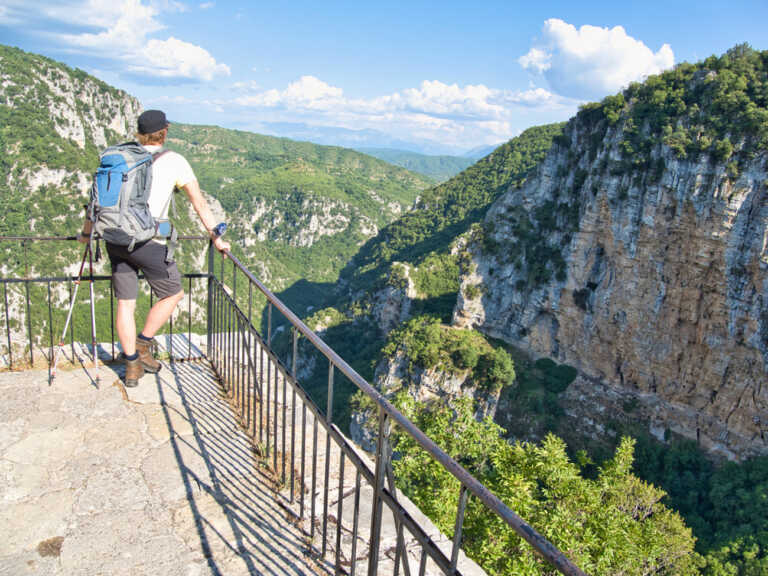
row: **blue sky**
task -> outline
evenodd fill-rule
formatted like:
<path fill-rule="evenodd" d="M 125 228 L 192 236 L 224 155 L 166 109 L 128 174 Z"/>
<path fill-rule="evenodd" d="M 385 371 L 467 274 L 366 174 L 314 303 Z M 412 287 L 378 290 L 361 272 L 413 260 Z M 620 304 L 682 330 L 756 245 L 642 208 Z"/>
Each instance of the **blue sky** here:
<path fill-rule="evenodd" d="M 767 49 L 768 1 L 700 2 L 668 0 L 664 2 L 408 2 L 247 2 L 152 0 L 62 0 L 56 1 L 0 0 L 0 41 L 77 66 L 138 97 L 144 106 L 164 108 L 172 120 L 207 124 L 349 144 L 359 135 L 360 144 L 409 144 L 421 150 L 454 152 L 506 140 L 531 125 L 568 119 L 582 102 L 601 98 L 629 83 L 683 61 L 695 61 L 744 41 L 759 49 Z"/>

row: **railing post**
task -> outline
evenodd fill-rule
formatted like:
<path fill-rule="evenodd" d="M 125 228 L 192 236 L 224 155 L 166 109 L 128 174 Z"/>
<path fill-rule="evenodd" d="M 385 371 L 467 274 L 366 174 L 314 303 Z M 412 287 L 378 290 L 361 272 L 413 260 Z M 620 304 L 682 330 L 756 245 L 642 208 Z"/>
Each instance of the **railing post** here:
<path fill-rule="evenodd" d="M 213 295 L 214 256 L 213 251 L 213 244 L 211 240 L 209 240 L 208 253 L 208 277 L 207 312 L 206 321 L 207 339 L 206 344 L 207 348 L 206 352 L 210 359 L 212 348 L 212 329 L 213 303 L 212 299 Z"/>
<path fill-rule="evenodd" d="M 466 487 L 462 483 L 460 490 L 457 512 L 455 523 L 451 559 L 451 566 L 452 572 L 456 570 L 462 538 L 463 524 L 467 502 L 468 494 Z"/>
<path fill-rule="evenodd" d="M 323 524 L 322 557 L 325 557 L 326 552 L 328 509 L 328 504 L 329 492 L 328 488 L 330 469 L 331 437 L 330 433 L 333 416 L 332 410 L 333 404 L 334 374 L 334 364 L 329 360 L 327 403 L 326 420 L 327 424 L 326 431 L 325 470 Z"/>
<path fill-rule="evenodd" d="M 389 465 L 388 458 L 389 452 L 388 448 L 389 436 L 389 417 L 382 405 L 379 405 L 378 414 L 379 424 L 376 451 L 374 497 L 369 545 L 369 557 L 368 576 L 377 576 L 382 517 L 382 492 L 384 488 L 384 481 L 386 474 L 386 469 Z"/>

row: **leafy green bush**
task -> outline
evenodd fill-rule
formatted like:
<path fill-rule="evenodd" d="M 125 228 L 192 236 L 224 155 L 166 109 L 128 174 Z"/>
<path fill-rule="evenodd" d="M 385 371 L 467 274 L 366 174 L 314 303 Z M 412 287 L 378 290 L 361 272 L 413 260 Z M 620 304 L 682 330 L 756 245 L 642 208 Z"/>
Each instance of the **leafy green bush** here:
<path fill-rule="evenodd" d="M 518 442 L 511 444 L 502 438 L 503 430 L 488 419 L 475 421 L 471 399 L 458 399 L 450 404 L 434 403 L 430 406 L 419 406 L 408 394 L 401 394 L 395 401 L 401 410 L 443 449 L 467 468 L 485 485 L 588 573 L 598 575 L 695 574 L 697 559 L 693 549 L 695 540 L 679 516 L 662 503 L 664 492 L 632 475 L 634 440 L 624 437 L 612 458 L 602 465 L 596 478 L 586 478 L 567 455 L 564 442 L 551 434 L 540 444 Z M 491 575 L 522 574 L 552 574 L 552 569 L 513 530 L 475 498 L 470 498 L 464 522 L 463 550 Z M 420 448 L 410 437 L 395 429 L 394 443 L 399 457 L 394 462 L 397 484 L 449 537 L 453 534 L 459 483 Z"/>
<path fill-rule="evenodd" d="M 438 368 L 449 373 L 456 374 L 470 369 L 473 383 L 482 388 L 495 392 L 511 384 L 515 378 L 514 365 L 510 356 L 502 347 L 491 345 L 484 336 L 473 330 L 452 328 L 441 324 L 438 318 L 421 316 L 409 321 L 391 333 L 382 353 L 385 357 L 393 357 L 399 352 L 404 352 L 412 364 L 423 369 Z"/>

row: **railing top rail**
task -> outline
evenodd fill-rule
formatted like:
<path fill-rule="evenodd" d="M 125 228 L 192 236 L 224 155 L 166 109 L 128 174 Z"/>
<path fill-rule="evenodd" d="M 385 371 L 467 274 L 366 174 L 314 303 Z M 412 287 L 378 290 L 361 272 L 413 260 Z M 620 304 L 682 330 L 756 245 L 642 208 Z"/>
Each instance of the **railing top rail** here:
<path fill-rule="evenodd" d="M 74 241 L 78 240 L 78 236 L 73 236 L 0 236 L 0 241 Z M 179 235 L 178 240 L 208 240 L 210 237 L 203 235 Z M 97 236 L 95 239 L 99 239 Z"/>
<path fill-rule="evenodd" d="M 231 252 L 227 251 L 226 256 L 230 258 L 235 266 L 262 292 L 270 303 L 277 308 L 296 329 L 303 335 L 340 370 L 367 395 L 376 402 L 379 407 L 417 441 L 419 445 L 423 448 L 493 512 L 497 514 L 520 536 L 563 574 L 586 576 L 584 572 L 569 560 L 564 554 L 513 511 L 417 427 L 394 406 L 387 399 L 384 395 L 370 384 L 351 367 L 294 313 L 248 270 Z"/>

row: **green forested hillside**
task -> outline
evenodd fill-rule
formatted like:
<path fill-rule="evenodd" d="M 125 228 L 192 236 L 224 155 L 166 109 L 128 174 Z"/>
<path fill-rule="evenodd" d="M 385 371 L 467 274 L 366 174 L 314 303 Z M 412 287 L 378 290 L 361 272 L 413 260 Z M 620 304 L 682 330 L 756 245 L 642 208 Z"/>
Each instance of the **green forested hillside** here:
<path fill-rule="evenodd" d="M 562 129 L 562 123 L 532 128 L 498 148 L 491 154 L 445 183 L 425 191 L 413 209 L 383 229 L 363 246 L 343 271 L 336 292 L 338 296 L 331 306 L 315 312 L 308 320 L 310 326 L 322 322 L 326 328 L 322 337 L 362 375 L 372 381 L 374 366 L 386 341 L 372 311 L 374 294 L 386 286 L 402 286 L 405 281 L 403 263 L 416 268 L 412 276 L 420 295 L 411 308 L 412 316 L 424 314 L 436 315 L 448 323 L 456 299 L 459 277 L 459 254 L 450 252 L 456 238 L 482 219 L 488 207 L 497 197 L 511 186 L 519 186 L 533 167 L 544 157 L 554 138 Z M 353 389 L 343 387 L 335 397 L 338 413 L 348 420 L 350 408 L 347 400 Z M 320 399 L 324 393 L 322 374 L 318 373 L 305 382 Z M 331 325 L 320 320 L 327 317 L 335 318 Z"/>
<path fill-rule="evenodd" d="M 229 224 L 234 251 L 255 269 L 268 286 L 278 290 L 302 278 L 317 282 L 335 282 L 339 271 L 363 242 L 409 207 L 424 188 L 432 184 L 429 179 L 363 154 L 341 148 L 316 145 L 209 126 L 171 124 L 168 147 L 187 155 L 204 190 L 221 204 Z M 81 228 L 92 173 L 97 168 L 99 151 L 108 145 L 131 139 L 141 107 L 136 99 L 82 72 L 37 55 L 0 45 L 0 211 L 0 235 L 29 236 L 74 236 Z M 82 247 L 73 243 L 0 242 L 5 275 L 63 275 L 75 271 Z M 183 234 L 198 234 L 201 228 L 182 193 L 178 199 L 176 223 Z M 200 271 L 202 244 L 183 244 L 178 254 L 181 271 Z M 99 334 L 109 332 L 108 287 L 99 285 L 100 324 Z M 302 294 L 309 299 L 327 295 L 318 290 Z M 45 301 L 44 286 L 32 296 Z M 54 289 L 54 300 L 63 301 L 65 295 Z M 96 266 L 99 271 L 108 269 L 103 260 Z M 82 338 L 88 340 L 86 321 Z M 140 312 L 149 303 L 139 303 Z M 11 292 L 12 307 L 17 295 Z"/>
<path fill-rule="evenodd" d="M 366 286 L 383 274 L 387 265 L 394 261 L 407 262 L 417 264 L 429 253 L 446 251 L 453 240 L 468 229 L 471 224 L 480 221 L 489 205 L 503 192 L 511 186 L 519 187 L 529 172 L 544 156 L 551 145 L 553 138 L 562 132 L 563 124 L 553 124 L 530 128 L 450 180 L 425 192 L 420 198 L 414 209 L 383 230 L 380 234 L 368 242 L 355 257 L 354 266 L 345 271 L 344 276 L 357 285 Z"/>
<path fill-rule="evenodd" d="M 319 282 L 335 281 L 341 269 L 365 240 L 411 205 L 421 191 L 429 185 L 429 179 L 351 150 L 214 127 L 173 124 L 170 129 L 169 147 L 183 153 L 190 161 L 204 190 L 219 201 L 233 223 L 234 233 L 245 247 L 243 253 L 249 263 L 261 262 L 269 272 L 268 284 L 277 290 L 301 279 Z"/>
<path fill-rule="evenodd" d="M 436 156 L 421 154 L 409 151 L 385 148 L 357 148 L 358 151 L 364 153 L 409 170 L 430 177 L 438 183 L 444 182 L 468 167 L 476 161 L 472 158 L 442 155 Z"/>

